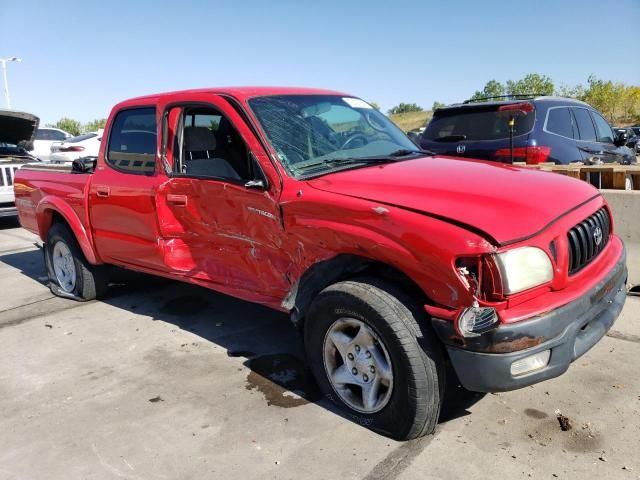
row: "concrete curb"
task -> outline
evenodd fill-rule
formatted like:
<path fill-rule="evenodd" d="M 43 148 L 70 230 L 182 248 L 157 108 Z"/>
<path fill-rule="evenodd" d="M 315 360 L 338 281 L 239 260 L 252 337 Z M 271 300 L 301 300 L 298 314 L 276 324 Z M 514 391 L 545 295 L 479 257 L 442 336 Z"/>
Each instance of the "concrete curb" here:
<path fill-rule="evenodd" d="M 627 263 L 629 270 L 629 278 L 628 283 L 630 287 L 640 285 L 640 191 L 608 190 L 601 190 L 601 192 L 609 204 L 614 216 L 614 230 L 623 240 L 627 249 Z"/>

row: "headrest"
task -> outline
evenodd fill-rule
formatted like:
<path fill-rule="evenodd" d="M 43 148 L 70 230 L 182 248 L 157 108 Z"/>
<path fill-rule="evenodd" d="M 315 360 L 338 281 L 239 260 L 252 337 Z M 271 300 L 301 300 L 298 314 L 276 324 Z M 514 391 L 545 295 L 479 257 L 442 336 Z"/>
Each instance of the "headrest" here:
<path fill-rule="evenodd" d="M 206 127 L 193 126 L 184 128 L 184 143 L 186 151 L 197 151 L 216 150 L 216 138 L 214 133 L 210 129 Z"/>

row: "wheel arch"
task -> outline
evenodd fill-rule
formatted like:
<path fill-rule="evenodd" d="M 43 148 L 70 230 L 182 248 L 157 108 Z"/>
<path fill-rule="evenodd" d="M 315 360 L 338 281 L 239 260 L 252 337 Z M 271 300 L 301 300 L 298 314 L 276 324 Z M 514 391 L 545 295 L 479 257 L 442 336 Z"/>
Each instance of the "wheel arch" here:
<path fill-rule="evenodd" d="M 377 278 L 392 282 L 397 285 L 408 294 L 418 301 L 428 304 L 428 297 L 416 282 L 408 275 L 396 267 L 370 258 L 352 254 L 341 254 L 328 259 L 315 263 L 307 269 L 294 285 L 287 296 L 283 301 L 281 306 L 289 312 L 291 320 L 297 327 L 302 328 L 304 324 L 304 320 L 309 307 L 317 294 L 326 287 L 337 282 L 363 276 Z"/>
<path fill-rule="evenodd" d="M 47 235 L 52 225 L 58 222 L 66 224 L 72 232 L 88 262 L 95 265 L 101 263 L 98 259 L 87 231 L 75 211 L 66 203 L 55 197 L 45 197 L 38 205 L 36 211 L 37 221 L 39 234 L 41 239 L 46 242 Z"/>

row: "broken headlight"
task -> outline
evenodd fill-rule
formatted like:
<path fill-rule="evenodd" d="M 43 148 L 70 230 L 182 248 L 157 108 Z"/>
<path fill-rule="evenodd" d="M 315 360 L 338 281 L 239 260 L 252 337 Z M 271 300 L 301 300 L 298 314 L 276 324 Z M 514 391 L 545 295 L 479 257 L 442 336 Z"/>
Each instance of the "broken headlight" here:
<path fill-rule="evenodd" d="M 514 294 L 547 283 L 553 279 L 553 269 L 551 261 L 548 255 L 541 249 L 534 247 L 523 247 L 505 251 L 494 256 L 500 272 L 504 294 Z"/>

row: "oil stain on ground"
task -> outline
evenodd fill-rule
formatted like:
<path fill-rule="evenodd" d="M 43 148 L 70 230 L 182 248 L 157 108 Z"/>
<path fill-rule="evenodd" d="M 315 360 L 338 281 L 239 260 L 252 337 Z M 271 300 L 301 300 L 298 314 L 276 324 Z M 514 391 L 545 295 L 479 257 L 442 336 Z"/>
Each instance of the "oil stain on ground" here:
<path fill-rule="evenodd" d="M 260 356 L 247 361 L 247 365 L 251 371 L 247 378 L 246 390 L 256 390 L 262 393 L 270 406 L 277 406 L 285 408 L 296 407 L 318 401 L 322 396 L 310 372 L 304 362 L 295 356 L 287 354 L 273 354 Z"/>
<path fill-rule="evenodd" d="M 528 408 L 524 410 L 525 414 L 530 417 L 536 419 L 543 419 L 548 417 L 548 414 L 540 410 L 532 408 Z"/>

